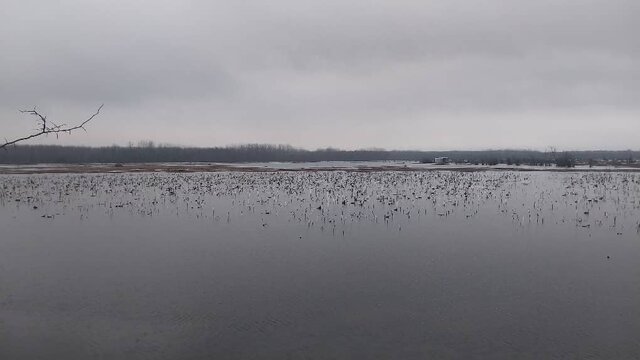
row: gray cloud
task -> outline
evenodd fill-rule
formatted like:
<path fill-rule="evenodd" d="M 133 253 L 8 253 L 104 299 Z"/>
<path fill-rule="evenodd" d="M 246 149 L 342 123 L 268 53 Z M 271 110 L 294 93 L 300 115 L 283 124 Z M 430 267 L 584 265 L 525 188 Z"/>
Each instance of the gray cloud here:
<path fill-rule="evenodd" d="M 635 35 L 640 32 L 635 16 L 640 13 L 640 3 L 631 0 L 529 1 L 520 0 L 356 1 L 96 1 L 7 1 L 0 16 L 0 122 L 6 137 L 29 130 L 27 121 L 18 121 L 15 109 L 36 104 L 59 118 L 80 118 L 104 101 L 106 111 L 88 134 L 62 138 L 59 143 L 109 144 L 149 138 L 157 141 L 202 146 L 249 142 L 282 142 L 302 146 L 450 148 L 532 147 L 637 147 L 631 135 L 640 133 L 640 85 L 640 44 Z M 557 136 L 558 128 L 581 136 Z"/>

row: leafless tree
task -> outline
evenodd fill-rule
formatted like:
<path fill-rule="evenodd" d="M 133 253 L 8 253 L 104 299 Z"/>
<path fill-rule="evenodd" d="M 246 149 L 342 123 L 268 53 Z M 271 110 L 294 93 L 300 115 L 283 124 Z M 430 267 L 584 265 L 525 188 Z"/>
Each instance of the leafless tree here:
<path fill-rule="evenodd" d="M 48 120 L 46 116 L 38 112 L 34 106 L 34 110 L 20 110 L 21 113 L 31 115 L 36 117 L 36 121 L 37 127 L 34 133 L 30 135 L 22 137 L 9 141 L 5 139 L 4 143 L 0 144 L 0 149 L 6 148 L 17 143 L 45 135 L 53 134 L 57 137 L 64 132 L 69 134 L 75 130 L 81 129 L 86 131 L 85 125 L 95 118 L 100 112 L 104 104 L 103 104 L 98 107 L 96 112 L 80 123 L 72 126 L 65 124 L 57 124 Z"/>

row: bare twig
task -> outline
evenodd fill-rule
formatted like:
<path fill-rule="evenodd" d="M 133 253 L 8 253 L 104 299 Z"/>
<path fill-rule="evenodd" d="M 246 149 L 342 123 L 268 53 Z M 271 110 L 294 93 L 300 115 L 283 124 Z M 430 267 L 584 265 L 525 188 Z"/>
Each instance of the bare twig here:
<path fill-rule="evenodd" d="M 20 142 L 24 141 L 44 135 L 53 134 L 57 136 L 61 133 L 66 133 L 70 134 L 72 131 L 81 129 L 86 131 L 85 125 L 95 118 L 100 112 L 104 104 L 101 104 L 95 113 L 79 124 L 74 126 L 68 126 L 65 124 L 57 124 L 47 120 L 46 116 L 43 115 L 38 112 L 34 106 L 34 110 L 20 110 L 21 113 L 32 115 L 37 117 L 37 126 L 36 132 L 30 135 L 19 138 L 9 141 L 5 140 L 4 144 L 0 144 L 0 149 L 2 149 Z"/>

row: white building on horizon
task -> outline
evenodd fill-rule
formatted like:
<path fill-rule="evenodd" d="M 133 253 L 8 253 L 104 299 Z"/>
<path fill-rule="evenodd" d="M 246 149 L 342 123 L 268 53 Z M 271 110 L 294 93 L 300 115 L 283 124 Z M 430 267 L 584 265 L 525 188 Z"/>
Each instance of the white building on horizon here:
<path fill-rule="evenodd" d="M 436 157 L 434 160 L 434 164 L 439 165 L 444 165 L 449 164 L 450 160 L 448 157 Z"/>

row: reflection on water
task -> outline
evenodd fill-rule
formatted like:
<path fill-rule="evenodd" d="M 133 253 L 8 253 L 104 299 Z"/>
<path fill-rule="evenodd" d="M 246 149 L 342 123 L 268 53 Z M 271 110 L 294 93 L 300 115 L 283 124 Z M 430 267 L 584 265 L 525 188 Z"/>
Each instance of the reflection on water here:
<path fill-rule="evenodd" d="M 637 358 L 640 354 L 640 200 L 640 175 L 632 173 L 422 172 L 315 172 L 151 174 L 17 175 L 0 178 L 0 359 L 66 358 L 241 359 L 253 358 L 296 359 L 394 358 L 401 359 L 447 358 Z"/>

